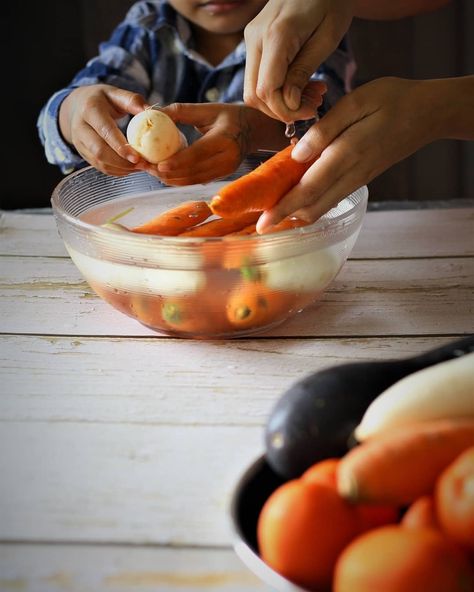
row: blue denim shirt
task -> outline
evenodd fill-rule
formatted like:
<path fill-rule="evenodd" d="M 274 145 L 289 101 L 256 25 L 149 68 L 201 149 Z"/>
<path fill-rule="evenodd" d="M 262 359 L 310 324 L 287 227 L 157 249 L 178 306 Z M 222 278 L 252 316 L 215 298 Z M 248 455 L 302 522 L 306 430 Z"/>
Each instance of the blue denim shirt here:
<path fill-rule="evenodd" d="M 103 83 L 139 93 L 150 103 L 168 104 L 175 102 L 201 103 L 212 102 L 237 103 L 243 100 L 244 71 L 246 55 L 244 41 L 215 68 L 194 50 L 192 31 L 187 20 L 178 13 L 164 0 L 136 2 L 108 40 L 100 45 L 99 55 L 91 60 L 74 78 L 68 87 L 55 93 L 42 109 L 38 121 L 38 128 L 48 161 L 59 166 L 65 175 L 87 164 L 75 149 L 64 140 L 59 129 L 59 109 L 62 102 L 73 89 L 82 86 Z M 314 74 L 312 78 L 324 80 L 329 86 L 321 112 L 325 111 L 347 91 L 347 80 L 353 64 L 347 42 L 345 38 L 338 48 Z M 194 140 L 197 132 L 192 128 L 182 129 L 190 143 Z M 127 117 L 118 124 L 124 129 L 128 121 Z"/>

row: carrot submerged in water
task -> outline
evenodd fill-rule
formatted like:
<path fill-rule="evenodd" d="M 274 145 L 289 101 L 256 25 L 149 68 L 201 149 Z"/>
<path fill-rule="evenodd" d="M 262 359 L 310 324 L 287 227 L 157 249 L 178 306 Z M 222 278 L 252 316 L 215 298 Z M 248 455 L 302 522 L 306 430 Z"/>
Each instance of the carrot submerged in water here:
<path fill-rule="evenodd" d="M 231 182 L 220 189 L 218 194 L 211 199 L 210 207 L 213 213 L 224 218 L 231 218 L 246 212 L 264 211 L 273 207 L 291 188 L 297 184 L 312 162 L 304 163 L 297 162 L 290 157 L 294 145 L 290 145 L 267 160 L 251 172 Z"/>
<path fill-rule="evenodd" d="M 261 212 L 251 212 L 243 215 L 237 216 L 231 219 L 218 218 L 205 223 L 182 232 L 179 236 L 188 237 L 219 237 L 240 231 L 249 225 L 256 222 Z"/>
<path fill-rule="evenodd" d="M 132 231 L 136 233 L 169 236 L 175 236 L 187 229 L 206 220 L 212 213 L 207 202 L 203 201 L 190 201 L 168 210 L 139 226 L 132 228 Z"/>
<path fill-rule="evenodd" d="M 286 217 L 282 221 L 271 227 L 267 234 L 271 234 L 283 231 L 301 227 L 308 225 L 309 223 L 300 219 L 295 218 L 291 217 Z M 241 236 L 256 234 L 256 223 L 248 225 L 241 230 L 231 233 L 227 235 L 228 237 Z"/>

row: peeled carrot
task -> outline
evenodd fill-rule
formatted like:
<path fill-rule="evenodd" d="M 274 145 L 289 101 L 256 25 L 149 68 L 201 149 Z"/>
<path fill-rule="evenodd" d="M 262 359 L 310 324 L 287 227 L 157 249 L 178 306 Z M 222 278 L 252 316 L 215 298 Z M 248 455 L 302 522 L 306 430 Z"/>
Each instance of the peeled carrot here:
<path fill-rule="evenodd" d="M 187 229 L 206 220 L 212 213 L 207 202 L 203 201 L 189 201 L 162 213 L 141 225 L 133 228 L 132 231 L 136 233 L 161 235 L 166 236 L 175 236 Z"/>
<path fill-rule="evenodd" d="M 251 235 L 256 233 L 256 223 L 254 223 L 249 225 L 238 231 L 232 232 L 228 234 L 225 238 L 229 237 L 240 236 L 246 236 Z"/>
<path fill-rule="evenodd" d="M 231 219 L 218 218 L 192 228 L 180 233 L 179 236 L 188 237 L 221 237 L 241 230 L 250 224 L 255 223 L 261 212 L 251 212 Z"/>
<path fill-rule="evenodd" d="M 415 424 L 394 430 L 369 440 L 349 452 L 340 462 L 338 474 L 338 489 L 342 496 L 356 502 L 389 503 L 396 505 L 408 505 L 421 496 L 430 494 L 440 473 L 465 449 L 474 445 L 474 420 L 470 419 L 450 420 L 445 419 Z"/>
<path fill-rule="evenodd" d="M 273 207 L 291 188 L 297 184 L 312 162 L 304 163 L 297 162 L 290 157 L 294 145 L 290 145 L 267 160 L 251 172 L 229 183 L 219 190 L 219 194 L 212 198 L 210 206 L 213 213 L 224 218 L 231 218 L 246 212 L 264 211 Z"/>

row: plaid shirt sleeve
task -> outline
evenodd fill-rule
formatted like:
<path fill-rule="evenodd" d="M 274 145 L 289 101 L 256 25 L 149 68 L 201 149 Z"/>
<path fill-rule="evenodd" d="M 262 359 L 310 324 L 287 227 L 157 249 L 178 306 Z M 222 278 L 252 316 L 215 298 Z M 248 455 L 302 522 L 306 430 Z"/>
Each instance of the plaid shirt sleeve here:
<path fill-rule="evenodd" d="M 148 94 L 151 84 L 149 74 L 150 52 L 150 30 L 141 25 L 141 21 L 144 3 L 138 3 L 131 8 L 125 19 L 114 31 L 110 39 L 106 42 L 101 44 L 99 55 L 88 62 L 85 68 L 76 75 L 68 87 L 57 92 L 50 98 L 40 113 L 37 124 L 40 138 L 44 146 L 47 159 L 50 163 L 58 165 L 63 173 L 67 174 L 87 164 L 73 147 L 66 142 L 59 129 L 59 110 L 62 102 L 74 89 L 82 86 L 102 83 L 109 84 L 144 95 Z"/>

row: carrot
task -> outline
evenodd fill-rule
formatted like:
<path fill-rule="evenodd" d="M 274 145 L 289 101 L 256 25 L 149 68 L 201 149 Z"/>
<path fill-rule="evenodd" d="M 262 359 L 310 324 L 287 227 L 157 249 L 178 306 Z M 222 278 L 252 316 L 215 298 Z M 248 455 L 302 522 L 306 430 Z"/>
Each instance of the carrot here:
<path fill-rule="evenodd" d="M 268 232 L 269 234 L 282 231 L 305 226 L 309 224 L 309 222 L 290 216 L 285 218 L 271 228 Z"/>
<path fill-rule="evenodd" d="M 198 337 L 210 335 L 213 336 L 230 332 L 232 328 L 227 321 L 224 308 L 224 303 L 219 301 L 219 295 L 214 291 L 210 295 L 202 292 L 197 294 L 164 299 L 161 306 L 161 313 L 164 323 L 163 329 L 179 334 Z"/>
<path fill-rule="evenodd" d="M 341 495 L 353 501 L 365 501 L 375 503 L 391 503 L 395 505 L 407 505 L 423 495 L 430 494 L 440 473 L 465 449 L 474 445 L 474 419 L 460 420 L 443 419 L 427 422 L 422 422 L 394 430 L 371 439 L 350 451 L 341 461 L 338 473 L 338 488 Z"/>
<path fill-rule="evenodd" d="M 161 235 L 166 236 L 175 236 L 187 229 L 206 220 L 211 214 L 209 206 L 206 201 L 189 201 L 162 213 L 141 225 L 133 228 L 132 231 L 136 233 Z"/>
<path fill-rule="evenodd" d="M 179 236 L 188 237 L 220 237 L 241 230 L 258 219 L 260 212 L 252 212 L 230 219 L 218 218 L 194 227 L 179 234 Z"/>
<path fill-rule="evenodd" d="M 231 218 L 246 212 L 264 211 L 273 207 L 291 188 L 297 184 L 312 162 L 304 163 L 298 163 L 291 158 L 292 144 L 276 154 L 249 173 L 231 182 L 220 189 L 218 194 L 211 199 L 210 207 L 213 213 L 224 218 Z"/>
<path fill-rule="evenodd" d="M 267 233 L 270 234 L 304 226 L 308 225 L 309 223 L 300 219 L 292 217 L 286 217 L 280 222 L 272 227 Z M 227 235 L 228 237 L 251 235 L 256 233 L 256 223 L 250 225 L 245 227 L 239 231 L 233 232 Z"/>
<path fill-rule="evenodd" d="M 226 305 L 227 317 L 230 323 L 235 327 L 245 328 L 256 327 L 267 325 L 287 315 L 292 303 L 290 295 L 268 289 L 265 285 L 257 281 L 253 282 L 247 282 L 237 286 L 230 295 Z"/>
<path fill-rule="evenodd" d="M 253 223 L 249 225 L 240 230 L 233 232 L 232 232 L 225 236 L 225 238 L 229 237 L 240 236 L 246 236 L 251 235 L 256 233 L 256 223 Z"/>

